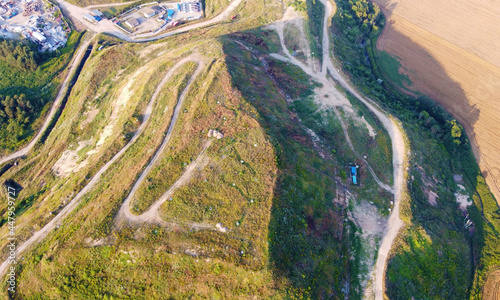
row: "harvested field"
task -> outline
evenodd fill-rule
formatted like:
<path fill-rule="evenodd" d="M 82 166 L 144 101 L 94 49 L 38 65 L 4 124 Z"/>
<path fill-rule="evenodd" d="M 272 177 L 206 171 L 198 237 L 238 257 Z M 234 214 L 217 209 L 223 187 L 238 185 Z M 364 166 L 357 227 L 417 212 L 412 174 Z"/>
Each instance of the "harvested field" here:
<path fill-rule="evenodd" d="M 387 19 L 387 24 L 377 44 L 378 49 L 400 58 L 401 72 L 409 77 L 413 85 L 407 88 L 426 94 L 439 102 L 456 118 L 464 125 L 473 145 L 474 153 L 490 187 L 497 200 L 500 201 L 500 156 L 496 155 L 500 146 L 500 110 L 498 96 L 500 92 L 500 42 L 498 38 L 500 31 L 498 24 L 500 8 L 496 0 L 469 1 L 461 0 L 447 0 L 435 1 L 431 0 L 411 1 L 372 0 L 380 6 Z"/>
<path fill-rule="evenodd" d="M 492 300 L 499 299 L 500 295 L 500 270 L 491 273 L 488 277 L 484 286 L 483 291 L 483 299 L 486 300 Z"/>

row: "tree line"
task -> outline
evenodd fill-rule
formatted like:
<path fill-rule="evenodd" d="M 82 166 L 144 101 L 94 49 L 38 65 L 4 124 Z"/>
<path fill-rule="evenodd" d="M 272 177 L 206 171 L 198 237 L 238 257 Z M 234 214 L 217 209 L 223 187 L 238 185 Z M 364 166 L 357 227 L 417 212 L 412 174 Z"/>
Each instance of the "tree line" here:
<path fill-rule="evenodd" d="M 24 43 L 16 41 L 0 40 L 0 60 L 6 62 L 9 66 L 17 68 L 24 70 L 28 70 L 33 71 L 38 67 L 39 58 L 34 45 L 28 45 Z"/>

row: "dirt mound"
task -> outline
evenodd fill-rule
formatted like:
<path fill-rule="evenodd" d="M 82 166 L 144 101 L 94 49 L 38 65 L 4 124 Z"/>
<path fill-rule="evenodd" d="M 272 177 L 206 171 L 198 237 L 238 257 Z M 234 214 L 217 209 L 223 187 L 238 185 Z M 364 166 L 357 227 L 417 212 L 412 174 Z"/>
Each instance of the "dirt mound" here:
<path fill-rule="evenodd" d="M 400 58 L 402 72 L 408 76 L 412 82 L 410 89 L 418 90 L 438 101 L 464 125 L 471 141 L 482 171 L 487 173 L 486 180 L 496 198 L 500 202 L 500 156 L 496 155 L 500 146 L 500 108 L 497 104 L 500 93 L 500 42 L 497 37 L 500 36 L 500 29 L 498 22 L 500 7 L 496 0 L 444 0 L 440 1 L 426 0 L 419 1 L 403 0 L 397 2 L 389 0 L 374 0 L 382 9 L 387 18 L 387 25 L 377 44 L 378 49 Z"/>

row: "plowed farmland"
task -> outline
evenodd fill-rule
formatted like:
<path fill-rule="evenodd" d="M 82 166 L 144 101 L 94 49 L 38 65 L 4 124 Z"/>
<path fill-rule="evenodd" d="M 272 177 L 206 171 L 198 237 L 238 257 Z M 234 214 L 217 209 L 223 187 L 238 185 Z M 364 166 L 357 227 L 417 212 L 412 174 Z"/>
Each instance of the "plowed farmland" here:
<path fill-rule="evenodd" d="M 497 200 L 500 201 L 500 131 L 500 56 L 498 35 L 500 37 L 500 7 L 498 0 L 475 0 L 471 1 L 459 0 L 423 0 L 419 1 L 403 0 L 398 1 L 384 0 L 372 0 L 379 4 L 387 19 L 384 31 L 377 43 L 377 48 L 390 54 L 398 59 L 401 65 L 399 71 L 410 79 L 411 85 L 405 85 L 406 89 L 418 91 L 438 101 L 464 125 L 473 145 L 474 152 L 489 185 Z"/>

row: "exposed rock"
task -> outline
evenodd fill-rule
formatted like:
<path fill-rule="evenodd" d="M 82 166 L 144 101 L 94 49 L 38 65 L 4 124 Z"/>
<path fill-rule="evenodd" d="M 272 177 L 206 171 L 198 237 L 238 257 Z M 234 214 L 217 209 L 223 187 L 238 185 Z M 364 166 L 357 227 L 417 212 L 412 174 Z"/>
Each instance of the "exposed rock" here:
<path fill-rule="evenodd" d="M 214 129 L 210 129 L 208 133 L 208 137 L 214 137 L 218 139 L 222 139 L 224 136 L 222 133 Z"/>

